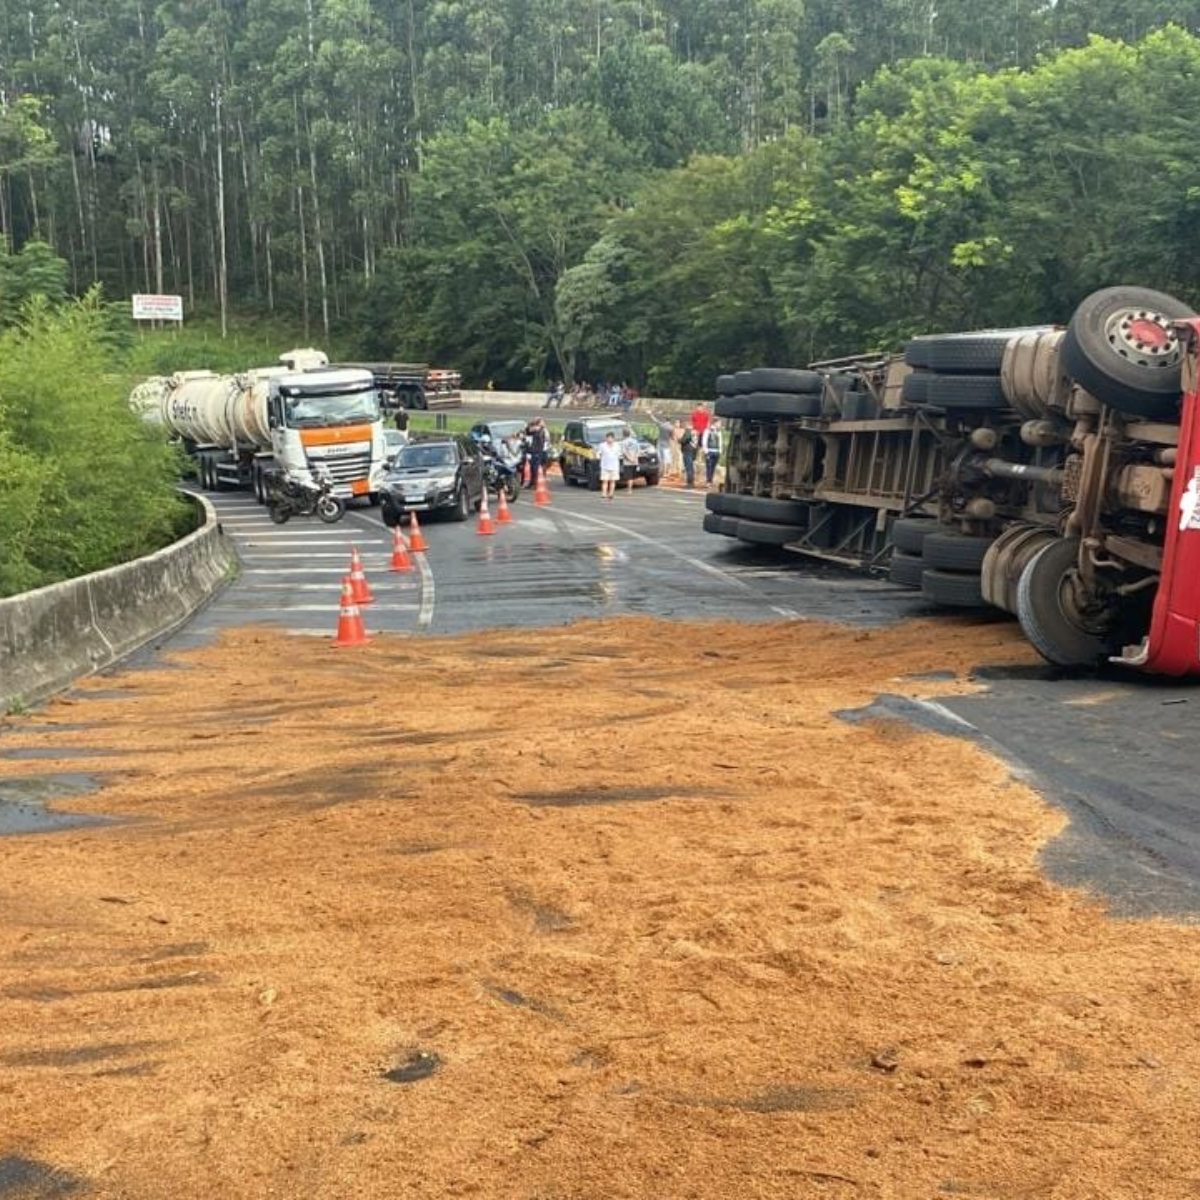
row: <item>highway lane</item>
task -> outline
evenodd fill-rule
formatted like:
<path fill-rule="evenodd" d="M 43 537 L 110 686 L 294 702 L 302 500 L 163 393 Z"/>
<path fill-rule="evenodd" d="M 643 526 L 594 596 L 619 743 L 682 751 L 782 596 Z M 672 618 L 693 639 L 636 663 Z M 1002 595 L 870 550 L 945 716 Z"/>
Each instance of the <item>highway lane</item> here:
<path fill-rule="evenodd" d="M 537 508 L 526 492 L 512 508 L 513 522 L 487 537 L 477 534 L 475 518 L 460 524 L 433 514 L 421 522 L 429 553 L 417 557 L 417 571 L 400 574 L 388 571 L 392 533 L 382 525 L 377 509 L 353 508 L 334 526 L 304 517 L 276 527 L 248 493 L 220 493 L 209 496 L 242 561 L 241 574 L 176 637 L 194 644 L 222 626 L 260 621 L 282 626 L 291 633 L 329 636 L 336 625 L 341 578 L 347 571 L 352 546 L 359 550 L 375 601 L 363 611 L 369 632 L 451 633 L 497 625 L 558 624 L 578 618 L 634 613 L 672 617 L 731 617 L 758 620 L 805 615 L 881 624 L 917 607 L 910 596 L 883 582 L 717 538 L 702 531 L 703 492 L 640 486 L 608 503 L 588 490 L 565 486 L 556 473 L 551 476 L 551 505 Z"/>
<path fill-rule="evenodd" d="M 405 634 L 452 633 L 492 626 L 535 626 L 624 613 L 760 621 L 802 617 L 875 625 L 930 612 L 912 591 L 785 553 L 750 547 L 702 532 L 703 492 L 640 487 L 609 502 L 583 489 L 569 488 L 554 474 L 551 506 L 537 509 L 526 494 L 513 508 L 514 522 L 488 538 L 476 534 L 474 519 L 462 525 L 431 517 L 422 526 L 430 547 L 420 570 L 398 576 L 386 570 L 391 540 L 375 509 L 352 509 L 338 526 L 300 519 L 276 528 L 248 495 L 225 493 L 211 497 L 243 560 L 242 574 L 167 644 L 195 645 L 223 626 L 262 621 L 301 635 L 331 637 L 336 626 L 341 576 L 347 571 L 351 546 L 359 547 L 376 601 L 363 612 L 368 631 Z M 1200 913 L 1200 790 L 1196 783 L 1195 721 L 1200 708 L 1200 685 L 1142 678 L 1124 671 L 1070 674 L 1045 666 L 979 672 L 979 694 L 945 697 L 938 707 L 883 704 L 878 715 L 922 722 L 979 742 L 1008 761 L 1013 771 L 1067 811 L 1073 823 L 1042 855 L 1047 872 L 1063 882 L 1099 890 L 1118 913 Z"/>

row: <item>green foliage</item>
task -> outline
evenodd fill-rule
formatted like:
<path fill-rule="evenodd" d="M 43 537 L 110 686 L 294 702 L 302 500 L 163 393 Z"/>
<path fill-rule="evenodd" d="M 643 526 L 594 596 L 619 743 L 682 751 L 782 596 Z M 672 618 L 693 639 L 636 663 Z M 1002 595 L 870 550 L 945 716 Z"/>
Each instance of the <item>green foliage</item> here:
<path fill-rule="evenodd" d="M 41 296 L 53 301 L 65 298 L 68 263 L 56 254 L 46 242 L 31 240 L 16 254 L 10 254 L 0 245 L 0 327 L 14 323 L 23 304 L 33 296 Z"/>
<path fill-rule="evenodd" d="M 9 594 L 91 571 L 150 552 L 172 540 L 191 520 L 187 507 L 174 490 L 178 464 L 175 452 L 154 429 L 144 424 L 130 411 L 127 391 L 104 339 L 105 314 L 97 297 L 55 310 L 40 298 L 28 302 L 16 324 L 0 336 L 0 594 Z"/>

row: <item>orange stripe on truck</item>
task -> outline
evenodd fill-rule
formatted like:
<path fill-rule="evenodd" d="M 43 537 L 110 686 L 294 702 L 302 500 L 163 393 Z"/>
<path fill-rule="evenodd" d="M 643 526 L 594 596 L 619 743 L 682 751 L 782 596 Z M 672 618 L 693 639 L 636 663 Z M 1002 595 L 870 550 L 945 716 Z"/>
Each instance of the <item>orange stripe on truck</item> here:
<path fill-rule="evenodd" d="M 372 426 L 365 425 L 309 429 L 300 430 L 301 444 L 306 447 L 319 446 L 346 442 L 371 441 Z"/>

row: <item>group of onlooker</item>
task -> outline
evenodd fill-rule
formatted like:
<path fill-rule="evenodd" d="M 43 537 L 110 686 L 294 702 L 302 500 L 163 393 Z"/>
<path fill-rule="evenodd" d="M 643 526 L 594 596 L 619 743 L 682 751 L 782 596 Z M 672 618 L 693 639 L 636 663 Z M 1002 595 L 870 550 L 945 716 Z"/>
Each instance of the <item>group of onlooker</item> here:
<path fill-rule="evenodd" d="M 549 384 L 542 408 L 560 407 L 568 397 L 573 407 L 611 407 L 629 410 L 637 398 L 637 390 L 624 383 L 617 384 L 576 382 L 568 392 L 562 381 Z"/>
<path fill-rule="evenodd" d="M 722 433 L 719 419 L 711 417 L 707 407 L 699 402 L 689 415 L 687 423 L 678 418 L 671 420 L 658 417 L 649 409 L 648 414 L 658 428 L 658 454 L 664 479 L 678 479 L 687 487 L 695 487 L 695 468 L 697 455 L 703 455 L 706 486 L 713 487 L 722 449 Z"/>

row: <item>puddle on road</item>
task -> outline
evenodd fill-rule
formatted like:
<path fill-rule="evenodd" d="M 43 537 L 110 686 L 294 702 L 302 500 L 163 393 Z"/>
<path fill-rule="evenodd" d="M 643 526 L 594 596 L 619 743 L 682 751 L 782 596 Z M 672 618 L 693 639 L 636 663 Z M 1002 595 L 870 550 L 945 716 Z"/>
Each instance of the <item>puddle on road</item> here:
<path fill-rule="evenodd" d="M 0 758 L 21 760 L 36 759 L 61 759 L 91 757 L 108 755 L 113 752 L 101 748 L 83 747 L 26 746 L 0 750 Z"/>
<path fill-rule="evenodd" d="M 52 774 L 11 778 L 0 780 L 0 836 L 25 833 L 50 832 L 66 829 L 113 823 L 114 819 L 98 814 L 54 811 L 46 807 L 51 801 L 94 791 L 100 786 L 94 777 L 82 773 L 63 772 Z"/>

